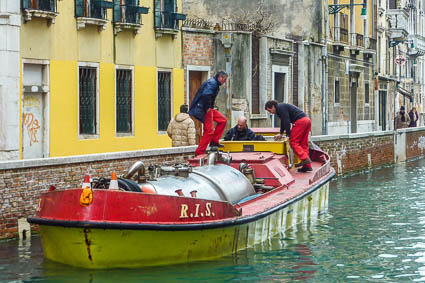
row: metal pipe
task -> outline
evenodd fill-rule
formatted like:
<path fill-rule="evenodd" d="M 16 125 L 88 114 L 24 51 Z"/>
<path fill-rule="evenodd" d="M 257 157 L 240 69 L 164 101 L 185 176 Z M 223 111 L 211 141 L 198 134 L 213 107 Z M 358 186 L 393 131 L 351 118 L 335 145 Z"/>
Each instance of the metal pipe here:
<path fill-rule="evenodd" d="M 327 45 L 329 34 L 329 2 L 330 1 L 326 0 L 325 11 L 324 20 L 325 18 L 325 29 L 324 46 L 322 50 L 322 95 L 321 99 L 322 121 L 322 135 L 326 135 L 327 133 L 327 118 L 326 120 L 327 113 L 326 100 L 327 92 L 327 88 L 326 84 L 328 83 L 328 58 Z"/>
<path fill-rule="evenodd" d="M 216 160 L 216 154 L 218 153 L 214 152 L 210 152 L 212 153 L 209 153 L 208 158 L 207 165 L 214 165 Z"/>
<path fill-rule="evenodd" d="M 140 170 L 139 174 L 142 175 L 146 174 L 145 173 L 145 167 L 143 162 L 139 161 L 136 161 L 131 167 L 126 174 L 123 175 L 123 178 L 127 179 L 131 179 L 130 178 L 135 175 L 134 174 Z"/>

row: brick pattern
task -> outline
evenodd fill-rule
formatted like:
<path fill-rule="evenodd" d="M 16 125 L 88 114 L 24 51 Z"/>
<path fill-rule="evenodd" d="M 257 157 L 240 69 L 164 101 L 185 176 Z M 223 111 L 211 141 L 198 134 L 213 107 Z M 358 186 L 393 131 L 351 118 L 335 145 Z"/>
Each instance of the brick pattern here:
<path fill-rule="evenodd" d="M 207 33 L 203 34 L 198 32 L 199 33 L 187 32 L 183 32 L 183 51 L 184 65 L 212 66 L 214 62 L 213 36 L 213 34 Z"/>
<path fill-rule="evenodd" d="M 319 141 L 315 142 L 319 147 L 330 155 L 331 160 L 331 164 L 337 172 L 337 174 L 345 174 L 366 169 L 369 167 L 368 158 L 369 153 L 371 156 L 371 167 L 378 167 L 383 165 L 392 164 L 394 161 L 394 137 L 392 133 L 388 135 L 380 136 L 374 136 L 359 138 L 350 138 L 326 141 Z M 339 172 L 337 161 L 339 158 L 341 161 L 341 172 Z"/>
<path fill-rule="evenodd" d="M 58 189 L 71 188 L 80 187 L 86 173 L 95 178 L 102 177 L 110 177 L 112 171 L 114 171 L 119 175 L 124 174 L 135 161 L 143 161 L 147 167 L 151 164 L 173 164 L 177 162 L 182 162 L 193 153 L 180 153 L 173 154 L 132 158 L 69 164 L 63 165 L 46 166 L 31 168 L 0 170 L 0 238 L 12 238 L 17 236 L 18 229 L 17 226 L 18 218 L 27 217 L 35 214 L 40 198 L 40 193 L 47 191 L 50 185 L 54 185 Z M 37 227 L 32 227 L 32 229 L 37 229 Z"/>
<path fill-rule="evenodd" d="M 425 131 L 417 131 L 413 132 L 406 132 L 406 158 L 409 159 L 425 154 Z"/>

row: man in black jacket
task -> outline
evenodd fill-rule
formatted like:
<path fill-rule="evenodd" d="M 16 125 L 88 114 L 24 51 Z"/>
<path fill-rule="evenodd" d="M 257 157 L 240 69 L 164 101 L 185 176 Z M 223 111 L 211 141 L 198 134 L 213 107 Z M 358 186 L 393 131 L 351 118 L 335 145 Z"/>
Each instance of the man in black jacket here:
<path fill-rule="evenodd" d="M 225 141 L 244 141 L 255 140 L 255 133 L 247 127 L 247 118 L 243 116 L 238 119 L 238 121 L 237 125 L 229 130 L 226 134 L 224 138 Z"/>
<path fill-rule="evenodd" d="M 301 160 L 302 161 L 294 166 L 298 167 L 303 167 L 297 170 L 303 172 L 307 172 L 312 171 L 312 162 L 309 157 L 308 135 L 311 129 L 311 122 L 305 113 L 294 105 L 283 103 L 279 103 L 274 100 L 272 100 L 265 103 L 265 110 L 272 114 L 276 114 L 281 120 L 280 134 L 275 136 L 275 140 L 281 139 L 284 131 L 288 137 L 291 147 Z M 293 125 L 291 129 L 291 124 Z"/>

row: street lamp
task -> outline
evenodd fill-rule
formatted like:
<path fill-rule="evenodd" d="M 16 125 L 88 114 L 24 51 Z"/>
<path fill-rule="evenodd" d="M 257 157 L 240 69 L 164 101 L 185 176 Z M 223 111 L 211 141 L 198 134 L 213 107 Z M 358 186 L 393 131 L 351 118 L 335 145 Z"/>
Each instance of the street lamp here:
<path fill-rule="evenodd" d="M 345 8 L 349 8 L 353 6 L 360 5 L 362 5 L 361 16 L 364 19 L 366 19 L 367 15 L 366 8 L 366 1 L 368 0 L 363 0 L 363 3 L 344 4 L 336 4 L 328 5 L 329 7 L 329 14 L 330 14 L 334 15 Z"/>
<path fill-rule="evenodd" d="M 363 3 L 363 6 L 361 10 L 361 13 L 360 18 L 364 20 L 368 19 L 367 18 L 367 14 L 366 9 Z"/>

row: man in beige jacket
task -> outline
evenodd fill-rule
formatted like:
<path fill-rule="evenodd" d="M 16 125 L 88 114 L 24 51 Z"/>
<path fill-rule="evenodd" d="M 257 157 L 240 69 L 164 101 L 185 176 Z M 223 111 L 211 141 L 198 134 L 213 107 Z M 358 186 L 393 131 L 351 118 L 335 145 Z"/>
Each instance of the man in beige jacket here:
<path fill-rule="evenodd" d="M 188 109 L 188 105 L 180 105 L 180 113 L 176 115 L 170 122 L 167 129 L 168 136 L 172 139 L 172 146 L 175 147 L 193 145 L 195 145 L 196 139 L 196 134 L 194 121 L 190 117 L 188 113 L 187 115 Z"/>

